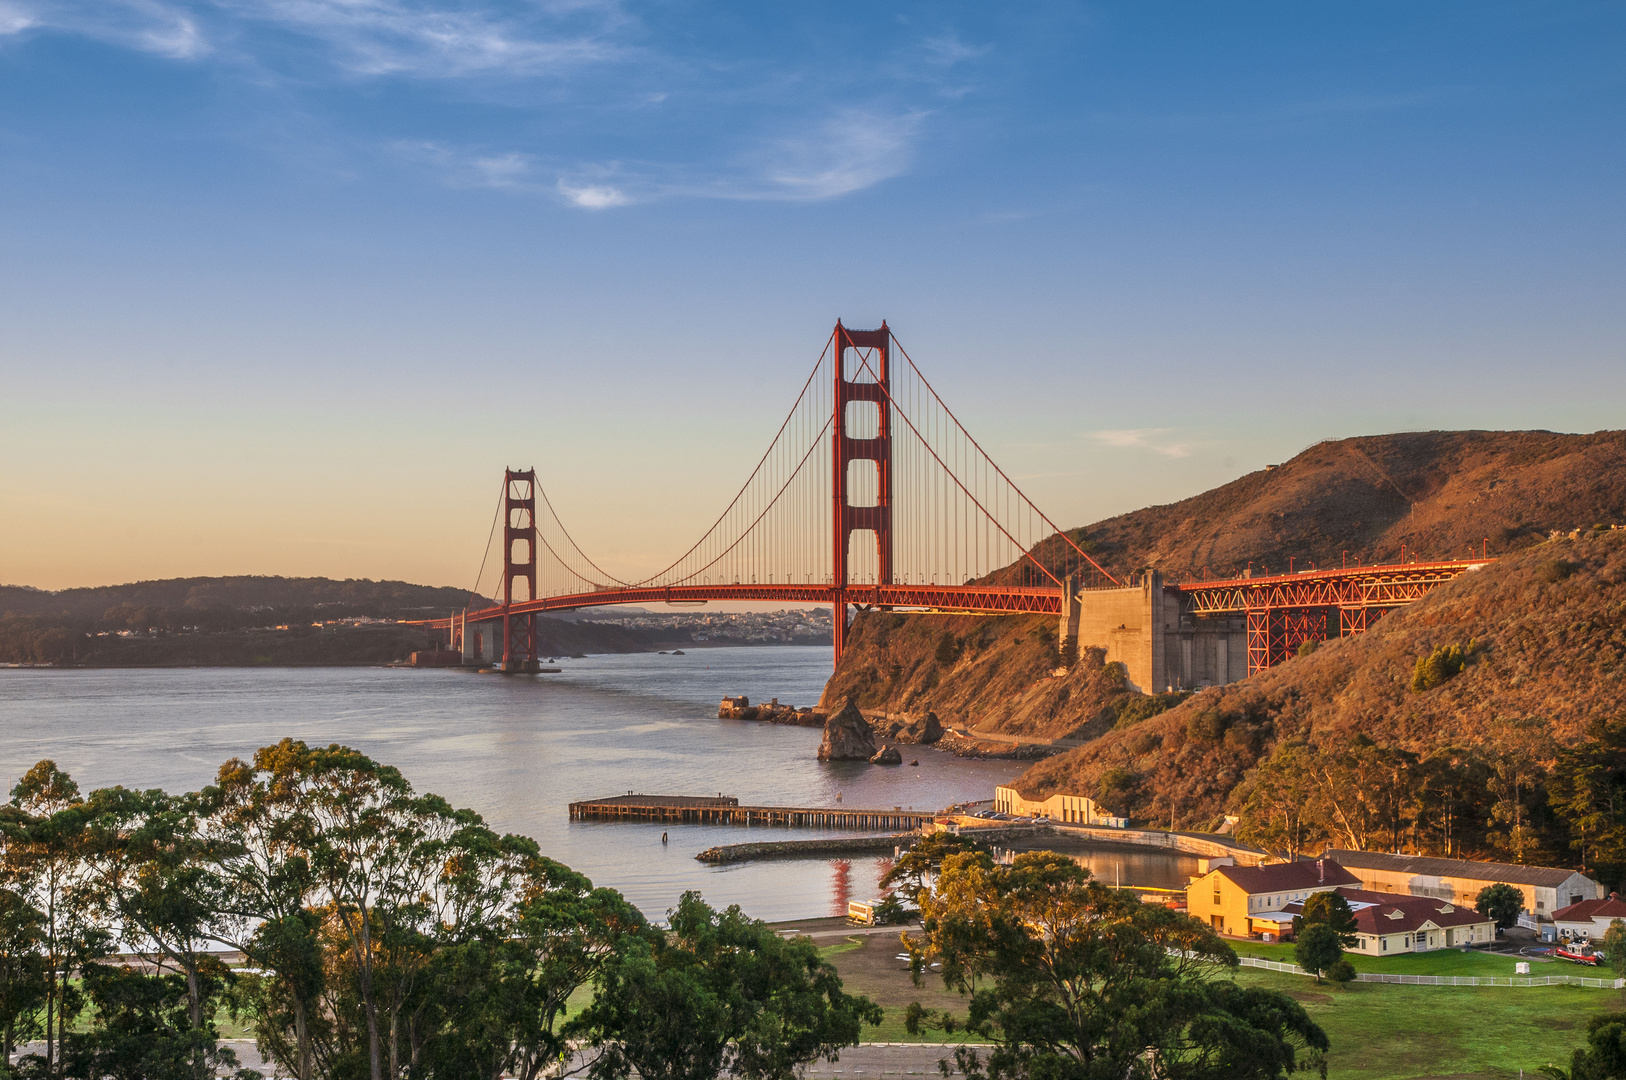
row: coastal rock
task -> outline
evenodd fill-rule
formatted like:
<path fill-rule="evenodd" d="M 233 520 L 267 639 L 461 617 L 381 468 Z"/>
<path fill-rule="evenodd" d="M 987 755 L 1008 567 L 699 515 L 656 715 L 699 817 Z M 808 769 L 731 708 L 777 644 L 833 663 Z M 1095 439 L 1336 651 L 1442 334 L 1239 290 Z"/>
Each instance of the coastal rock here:
<path fill-rule="evenodd" d="M 871 763 L 883 765 L 902 765 L 902 759 L 901 754 L 896 747 L 889 744 L 884 746 L 869 759 Z"/>
<path fill-rule="evenodd" d="M 824 726 L 824 735 L 818 754 L 819 761 L 853 760 L 868 761 L 876 754 L 873 731 L 855 704 L 849 699 L 842 708 L 827 719 Z"/>
<path fill-rule="evenodd" d="M 945 732 L 934 712 L 928 712 L 925 717 L 914 720 L 906 725 L 900 725 L 889 735 L 901 743 L 930 745 L 934 744 L 943 738 Z"/>

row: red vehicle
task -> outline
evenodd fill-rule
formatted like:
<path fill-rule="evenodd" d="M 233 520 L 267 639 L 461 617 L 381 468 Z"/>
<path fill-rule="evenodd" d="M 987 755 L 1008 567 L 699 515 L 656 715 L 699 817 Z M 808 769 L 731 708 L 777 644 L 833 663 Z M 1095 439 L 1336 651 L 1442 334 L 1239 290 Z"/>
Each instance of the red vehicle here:
<path fill-rule="evenodd" d="M 1593 966 L 1597 966 L 1605 957 L 1604 952 L 1594 949 L 1588 942 L 1573 942 L 1561 944 L 1554 951 L 1558 957 L 1577 963 Z"/>

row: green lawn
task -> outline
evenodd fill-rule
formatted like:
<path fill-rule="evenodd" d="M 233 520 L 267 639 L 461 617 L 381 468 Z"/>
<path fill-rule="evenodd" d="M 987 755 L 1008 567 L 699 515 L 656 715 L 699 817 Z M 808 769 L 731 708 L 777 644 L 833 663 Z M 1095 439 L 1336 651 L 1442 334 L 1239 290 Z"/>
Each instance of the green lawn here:
<path fill-rule="evenodd" d="M 1475 951 L 1465 953 L 1454 949 L 1440 949 L 1429 952 L 1380 957 L 1372 957 L 1352 952 L 1346 954 L 1358 971 L 1394 974 L 1512 977 L 1516 975 L 1515 964 L 1521 961 L 1531 961 L 1531 976 L 1573 975 L 1591 978 L 1611 978 L 1614 974 L 1607 968 L 1592 968 L 1562 961 L 1541 963 L 1530 958 L 1491 954 Z M 1228 941 L 1239 956 L 1250 956 L 1285 963 L 1296 963 L 1293 945 Z"/>
<path fill-rule="evenodd" d="M 1239 983 L 1266 987 L 1293 995 L 1327 1033 L 1332 1043 L 1329 1076 L 1338 1080 L 1402 1080 L 1406 1078 L 1513 1078 L 1551 1062 L 1567 1068 L 1571 1052 L 1584 1042 L 1587 1018 L 1599 1012 L 1626 1007 L 1626 994 L 1610 990 L 1560 986 L 1532 987 L 1435 987 L 1355 983 L 1342 988 L 1317 984 L 1305 977 L 1243 968 L 1235 977 Z"/>

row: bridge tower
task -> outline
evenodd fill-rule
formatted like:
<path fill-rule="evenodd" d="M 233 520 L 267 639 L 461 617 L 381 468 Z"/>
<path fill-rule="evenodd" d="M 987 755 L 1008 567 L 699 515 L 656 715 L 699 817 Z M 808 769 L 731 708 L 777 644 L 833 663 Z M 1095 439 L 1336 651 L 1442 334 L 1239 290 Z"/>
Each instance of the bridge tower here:
<path fill-rule="evenodd" d="M 523 471 L 505 469 L 504 506 L 504 569 L 502 603 L 502 652 L 499 666 L 504 673 L 536 673 L 539 669 L 537 631 L 537 616 L 534 612 L 513 614 L 510 607 L 517 600 L 527 601 L 538 599 L 537 580 L 536 475 L 534 468 Z M 521 579 L 528 585 L 525 597 L 514 597 L 516 579 Z M 523 543 L 524 557 L 516 559 L 515 548 Z"/>
<path fill-rule="evenodd" d="M 884 320 L 879 330 L 850 330 L 838 321 L 834 330 L 833 511 L 834 656 L 838 664 L 843 653 L 846 639 L 849 578 L 848 561 L 850 538 L 854 532 L 872 532 L 877 546 L 877 585 L 893 585 L 891 409 L 889 397 L 890 332 Z M 854 506 L 849 496 L 852 462 L 873 462 L 876 470 L 875 504 Z M 847 379 L 848 350 L 874 349 L 868 368 L 875 379 Z M 850 413 L 850 403 L 872 403 L 875 414 L 862 419 Z M 857 438 L 849 434 L 849 426 L 861 432 Z M 865 370 L 861 364 L 854 375 Z"/>

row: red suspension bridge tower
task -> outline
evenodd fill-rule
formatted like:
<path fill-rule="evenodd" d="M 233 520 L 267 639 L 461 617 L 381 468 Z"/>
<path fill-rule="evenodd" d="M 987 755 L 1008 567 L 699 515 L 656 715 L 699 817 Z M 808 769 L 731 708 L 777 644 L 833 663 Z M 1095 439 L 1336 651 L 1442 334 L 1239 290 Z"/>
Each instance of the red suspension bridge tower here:
<path fill-rule="evenodd" d="M 535 610 L 514 612 L 516 580 L 522 580 L 527 586 L 523 601 L 538 600 L 537 569 L 536 478 L 535 469 L 521 471 L 509 469 L 504 472 L 504 561 L 502 603 L 502 653 L 500 665 L 503 672 L 534 673 L 539 669 L 537 630 L 537 614 Z M 523 555 L 515 556 L 518 548 L 523 548 Z"/>
<path fill-rule="evenodd" d="M 856 532 L 872 533 L 876 545 L 877 585 L 893 585 L 891 404 L 889 395 L 891 333 L 884 321 L 878 330 L 867 331 L 846 329 L 838 319 L 834 332 L 833 452 L 832 457 L 833 585 L 841 599 L 834 605 L 834 649 L 838 658 L 844 650 L 847 626 L 846 588 L 851 584 L 848 570 L 852 535 Z M 863 363 L 850 380 L 847 376 L 848 354 L 857 349 L 871 349 L 874 360 Z M 873 481 L 862 485 L 853 484 L 852 465 L 865 462 L 874 466 Z M 851 500 L 855 486 L 876 492 L 873 504 L 855 505 Z M 856 377 L 868 373 L 868 380 Z"/>

